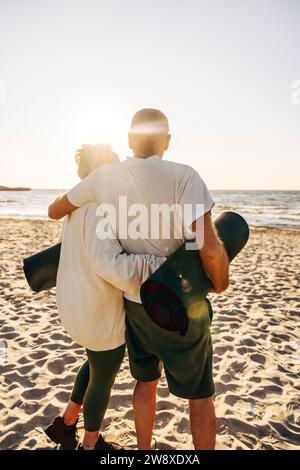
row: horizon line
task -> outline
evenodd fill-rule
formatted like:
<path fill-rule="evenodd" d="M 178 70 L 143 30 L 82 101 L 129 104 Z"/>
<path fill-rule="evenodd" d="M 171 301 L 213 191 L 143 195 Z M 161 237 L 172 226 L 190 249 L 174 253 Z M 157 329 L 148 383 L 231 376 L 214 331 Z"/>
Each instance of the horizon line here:
<path fill-rule="evenodd" d="M 75 185 L 68 187 L 35 187 L 20 185 L 13 186 L 7 185 L 0 185 L 0 192 L 11 191 L 15 190 L 16 191 L 23 191 L 17 188 L 21 188 L 25 190 L 39 190 L 43 191 L 47 190 L 52 191 L 68 191 Z M 279 188 L 273 189 L 275 188 L 217 188 L 208 188 L 209 191 L 240 191 L 238 192 L 245 191 L 275 191 L 280 192 L 278 191 L 293 192 L 299 192 L 300 188 L 285 189 Z M 1 189 L 1 187 L 6 188 L 8 189 Z"/>

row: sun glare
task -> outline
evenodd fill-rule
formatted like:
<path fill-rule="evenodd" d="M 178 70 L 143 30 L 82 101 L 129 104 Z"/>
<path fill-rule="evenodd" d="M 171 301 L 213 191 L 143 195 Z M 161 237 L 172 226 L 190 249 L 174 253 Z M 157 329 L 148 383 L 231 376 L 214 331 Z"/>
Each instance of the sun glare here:
<path fill-rule="evenodd" d="M 72 127 L 72 135 L 71 137 L 73 147 L 77 147 L 85 143 L 92 144 L 105 143 L 109 143 L 112 145 L 112 149 L 118 153 L 121 158 L 128 153 L 127 139 L 126 126 L 124 129 L 124 123 L 109 110 L 95 107 L 75 117 Z"/>

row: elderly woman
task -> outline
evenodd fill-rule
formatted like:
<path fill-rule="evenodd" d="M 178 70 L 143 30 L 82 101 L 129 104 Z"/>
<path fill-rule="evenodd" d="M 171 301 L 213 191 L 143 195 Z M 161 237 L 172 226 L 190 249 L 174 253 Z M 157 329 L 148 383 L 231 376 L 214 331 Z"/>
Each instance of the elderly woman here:
<path fill-rule="evenodd" d="M 100 218 L 96 215 L 97 203 L 90 203 L 77 210 L 65 219 L 62 232 L 62 243 L 56 290 L 57 305 L 62 324 L 73 340 L 86 348 L 87 359 L 78 371 L 70 400 L 63 415 L 56 417 L 54 421 L 45 431 L 48 436 L 63 449 L 75 449 L 78 443 L 76 426 L 81 406 L 83 410 L 85 432 L 82 450 L 117 450 L 122 448 L 116 444 L 107 442 L 99 432 L 109 401 L 111 390 L 125 353 L 125 321 L 123 299 L 123 292 L 112 285 L 115 281 L 125 291 L 137 292 L 141 284 L 165 259 L 148 255 L 128 255 L 122 252 L 121 246 L 115 238 L 99 239 L 96 234 L 97 224 Z M 79 177 L 83 179 L 98 166 L 118 163 L 119 159 L 107 144 L 96 146 L 83 146 L 76 156 Z M 109 252 L 109 261 L 105 258 Z"/>

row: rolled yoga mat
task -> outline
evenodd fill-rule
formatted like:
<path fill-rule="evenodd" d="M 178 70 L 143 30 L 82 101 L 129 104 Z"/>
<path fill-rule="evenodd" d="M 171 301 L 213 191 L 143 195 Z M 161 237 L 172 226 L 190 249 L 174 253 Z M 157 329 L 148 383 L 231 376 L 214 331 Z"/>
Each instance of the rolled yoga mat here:
<path fill-rule="evenodd" d="M 28 283 L 31 289 L 36 292 L 39 292 L 43 290 L 50 289 L 56 286 L 56 279 L 60 256 L 61 243 L 57 244 L 24 259 L 23 260 L 23 269 Z"/>
<path fill-rule="evenodd" d="M 178 332 L 183 336 L 187 333 L 189 318 L 195 316 L 212 285 L 206 274 L 202 265 L 198 249 L 194 250 L 186 249 L 186 242 L 171 255 L 168 260 L 142 284 L 140 291 L 141 300 L 145 310 L 155 323 L 166 330 Z M 219 237 L 223 242 L 230 262 L 240 252 L 247 242 L 249 235 L 249 228 L 247 223 L 239 214 L 232 212 L 223 212 L 214 222 Z"/>

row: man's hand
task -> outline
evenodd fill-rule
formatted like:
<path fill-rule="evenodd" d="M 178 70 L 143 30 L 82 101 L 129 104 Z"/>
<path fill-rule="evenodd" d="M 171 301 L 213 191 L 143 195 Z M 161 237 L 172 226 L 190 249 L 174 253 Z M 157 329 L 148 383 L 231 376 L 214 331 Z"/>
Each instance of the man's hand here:
<path fill-rule="evenodd" d="M 59 220 L 73 211 L 78 208 L 69 202 L 66 194 L 63 195 L 59 196 L 48 208 L 48 214 L 49 218 L 56 220 Z"/>
<path fill-rule="evenodd" d="M 196 239 L 200 248 L 200 255 L 204 269 L 208 277 L 211 281 L 213 285 L 213 292 L 220 293 L 226 290 L 229 285 L 229 262 L 223 242 L 218 238 L 212 221 L 210 212 L 208 212 L 193 224 L 193 229 L 196 234 Z"/>

